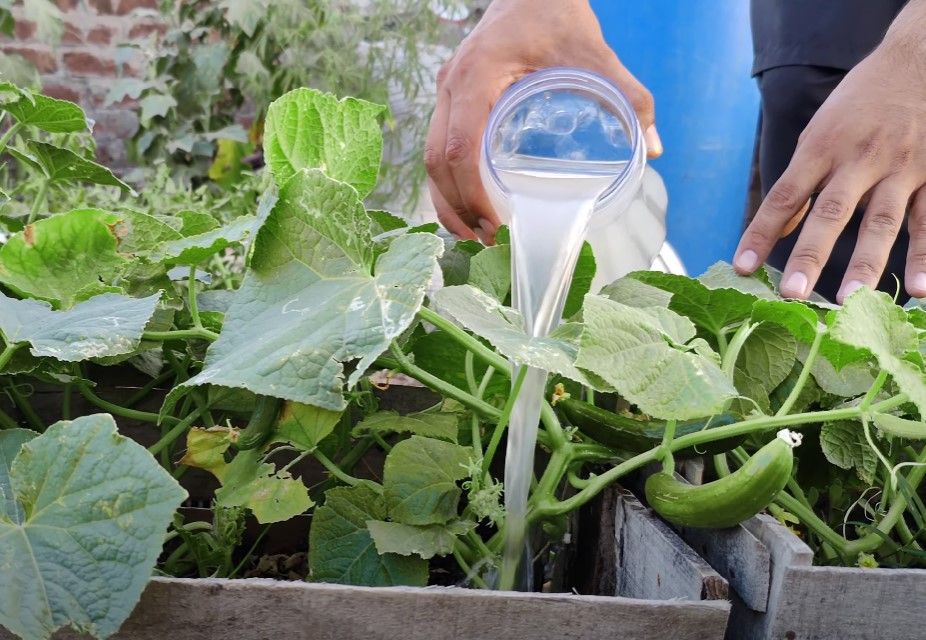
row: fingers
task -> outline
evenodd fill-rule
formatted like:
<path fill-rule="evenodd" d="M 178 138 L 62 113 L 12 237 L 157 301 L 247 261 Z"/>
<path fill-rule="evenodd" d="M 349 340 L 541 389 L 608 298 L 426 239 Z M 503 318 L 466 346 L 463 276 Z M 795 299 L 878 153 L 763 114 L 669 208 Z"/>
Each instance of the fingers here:
<path fill-rule="evenodd" d="M 861 177 L 848 169 L 837 174 L 823 190 L 818 197 L 809 213 L 783 273 L 780 290 L 783 296 L 804 299 L 809 295 L 829 257 L 835 243 L 858 204 L 859 200 L 871 185 L 860 183 Z"/>
<path fill-rule="evenodd" d="M 447 142 L 447 130 L 450 114 L 450 97 L 449 92 L 439 90 L 438 99 L 430 123 L 425 146 L 424 160 L 429 179 L 429 190 L 439 219 L 449 231 L 454 232 L 447 223 L 453 219 L 460 220 L 460 213 L 465 214 L 465 209 L 453 178 L 445 159 Z M 454 222 L 448 223 L 459 229 L 459 225 Z M 461 220 L 460 224 L 466 226 Z"/>
<path fill-rule="evenodd" d="M 845 298 L 862 286 L 876 287 L 888 261 L 891 249 L 902 225 L 911 190 L 907 185 L 895 180 L 888 179 L 882 182 L 873 190 L 862 221 L 858 239 L 846 273 L 837 296 L 837 303 L 842 304 Z"/>
<path fill-rule="evenodd" d="M 629 100 L 636 114 L 642 128 L 649 158 L 656 158 L 662 155 L 663 147 L 655 125 L 655 106 L 654 99 L 651 93 L 620 61 L 616 55 L 611 52 L 604 67 L 596 70 L 616 84 Z"/>
<path fill-rule="evenodd" d="M 906 264 L 905 281 L 906 290 L 913 298 L 926 298 L 926 187 L 921 187 L 915 196 L 909 213 L 908 224 L 910 239 Z"/>
<path fill-rule="evenodd" d="M 487 241 L 492 241 L 499 225 L 499 221 L 489 200 L 482 182 L 479 170 L 479 157 L 482 137 L 493 103 L 484 93 L 474 91 L 455 96 L 452 101 L 445 153 L 445 160 L 460 197 L 460 204 L 468 216 L 463 220 L 477 225 L 483 232 Z"/>
<path fill-rule="evenodd" d="M 439 221 L 445 229 L 461 240 L 478 240 L 483 241 L 483 238 L 479 238 L 472 228 L 467 225 L 446 201 L 433 180 L 429 180 L 429 192 Z"/>
<path fill-rule="evenodd" d="M 828 165 L 818 160 L 812 155 L 798 153 L 779 180 L 774 185 L 760 206 L 753 220 L 745 231 L 736 251 L 733 263 L 737 273 L 748 275 L 755 271 L 766 259 L 777 240 L 784 235 L 790 223 L 806 205 L 813 193 L 823 181 L 829 169 Z"/>

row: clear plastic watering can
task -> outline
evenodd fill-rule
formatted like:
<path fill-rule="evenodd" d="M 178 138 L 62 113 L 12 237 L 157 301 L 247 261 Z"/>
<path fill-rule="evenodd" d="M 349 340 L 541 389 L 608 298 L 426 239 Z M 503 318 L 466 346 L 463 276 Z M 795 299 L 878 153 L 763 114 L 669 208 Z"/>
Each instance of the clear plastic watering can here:
<path fill-rule="evenodd" d="M 588 224 L 587 238 L 596 256 L 597 270 L 592 291 L 596 292 L 603 286 L 634 270 L 649 269 L 684 272 L 682 265 L 670 247 L 665 246 L 667 195 L 662 179 L 646 162 L 646 150 L 641 127 L 628 100 L 611 82 L 592 72 L 574 68 L 551 68 L 533 73 L 510 87 L 493 109 L 483 138 L 480 161 L 481 177 L 493 205 L 502 223 L 510 225 L 511 175 L 567 174 L 585 177 L 600 176 L 607 186 L 599 196 Z"/>

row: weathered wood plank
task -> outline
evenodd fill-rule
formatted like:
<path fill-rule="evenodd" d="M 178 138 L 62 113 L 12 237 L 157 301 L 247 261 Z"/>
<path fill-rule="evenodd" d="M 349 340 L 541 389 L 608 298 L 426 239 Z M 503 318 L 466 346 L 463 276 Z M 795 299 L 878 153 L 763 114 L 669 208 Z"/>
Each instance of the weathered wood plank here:
<path fill-rule="evenodd" d="M 765 546 L 771 557 L 772 570 L 766 612 L 754 611 L 738 598 L 734 598 L 726 639 L 731 640 L 792 640 L 837 638 L 841 640 L 920 640 L 926 636 L 923 620 L 922 606 L 926 599 L 926 571 L 911 569 L 867 569 L 812 566 L 812 550 L 776 520 L 766 515 L 760 515 L 740 525 L 743 530 L 752 534 Z"/>
<path fill-rule="evenodd" d="M 369 588 L 266 580 L 174 579 L 153 579 L 135 611 L 113 640 L 261 640 L 275 638 L 317 640 L 517 640 L 652 640 L 670 637 L 674 640 L 705 640 L 722 638 L 730 605 L 725 602 L 657 602 L 623 598 L 551 594 L 495 592 L 449 588 Z M 55 640 L 74 640 L 82 636 L 60 631 Z M 14 637 L 0 629 L 0 640 L 10 640 Z"/>
<path fill-rule="evenodd" d="M 649 599 L 726 600 L 728 596 L 728 583 L 672 531 L 670 527 L 644 506 L 630 492 L 622 491 L 618 503 L 616 533 L 619 557 L 618 594 L 627 597 Z"/>
<path fill-rule="evenodd" d="M 771 575 L 771 556 L 765 544 L 743 526 L 719 530 L 709 530 L 678 526 L 674 528 L 681 538 L 707 561 L 720 575 L 725 577 L 746 606 L 755 611 L 766 612 L 769 595 Z"/>

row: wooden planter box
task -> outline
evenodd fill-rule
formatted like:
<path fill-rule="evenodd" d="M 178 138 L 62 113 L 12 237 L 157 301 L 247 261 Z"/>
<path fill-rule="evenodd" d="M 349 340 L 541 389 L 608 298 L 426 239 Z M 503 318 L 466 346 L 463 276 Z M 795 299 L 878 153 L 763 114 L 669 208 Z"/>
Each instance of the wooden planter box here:
<path fill-rule="evenodd" d="M 670 637 L 674 640 L 707 640 L 723 638 L 730 610 L 726 581 L 710 568 L 697 554 L 629 494 L 616 489 L 600 513 L 607 521 L 600 551 L 610 559 L 610 573 L 600 569 L 594 578 L 601 584 L 613 584 L 617 595 L 591 595 L 497 592 L 448 587 L 408 588 L 373 588 L 254 579 L 238 580 L 153 578 L 135 610 L 115 638 L 119 640 L 253 640 L 267 638 L 302 638 L 314 640 L 525 640 L 576 638 L 584 640 L 652 640 Z M 58 631 L 57 640 L 83 638 L 70 631 Z M 0 627 L 0 640 L 11 640 L 15 637 Z"/>
<path fill-rule="evenodd" d="M 735 528 L 713 531 L 679 528 L 678 533 L 721 574 L 729 580 L 733 605 L 726 638 L 733 640 L 792 640 L 834 638 L 841 640 L 920 640 L 926 636 L 926 626 L 922 607 L 926 601 L 926 571 L 915 569 L 867 569 L 812 566 L 812 550 L 775 519 L 766 515 L 760 515 Z"/>

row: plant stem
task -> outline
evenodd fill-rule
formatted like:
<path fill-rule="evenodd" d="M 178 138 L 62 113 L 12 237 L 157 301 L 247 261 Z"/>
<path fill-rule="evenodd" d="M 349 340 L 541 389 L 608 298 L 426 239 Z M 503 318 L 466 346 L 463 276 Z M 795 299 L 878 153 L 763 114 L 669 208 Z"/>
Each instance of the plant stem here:
<path fill-rule="evenodd" d="M 820 348 L 826 329 L 818 327 L 817 331 L 797 381 L 785 401 L 776 413 L 776 416 L 784 416 L 789 413 L 798 399 L 811 374 L 812 368 Z"/>
<path fill-rule="evenodd" d="M 15 429 L 19 427 L 18 423 L 14 420 L 4 411 L 0 410 L 0 429 Z"/>
<path fill-rule="evenodd" d="M 728 380 L 733 381 L 736 363 L 743 346 L 750 335 L 759 325 L 744 321 L 734 334 L 728 345 L 724 350 L 722 364 L 722 370 Z"/>
<path fill-rule="evenodd" d="M 116 405 L 97 396 L 84 384 L 79 382 L 75 385 L 82 396 L 97 407 L 114 415 L 128 419 L 159 424 L 160 418 L 158 414 L 131 409 Z M 171 416 L 165 416 L 162 421 L 168 424 L 176 424 L 179 420 Z"/>
<path fill-rule="evenodd" d="M 46 203 L 48 190 L 50 185 L 50 180 L 46 179 L 41 184 L 30 211 L 26 224 L 30 225 L 34 223 L 40 211 Z"/>
<path fill-rule="evenodd" d="M 459 566 L 462 569 L 467 580 L 471 580 L 478 587 L 482 589 L 489 590 L 489 586 L 480 576 L 476 575 L 470 565 L 466 562 L 458 548 L 458 544 L 464 544 L 458 539 L 454 546 L 452 553 Z"/>
<path fill-rule="evenodd" d="M 332 475 L 345 484 L 352 486 L 357 485 L 360 481 L 359 479 L 349 475 L 345 472 L 319 450 L 315 449 L 312 454 Z"/>
<path fill-rule="evenodd" d="M 143 332 L 142 337 L 144 340 L 161 341 L 201 339 L 213 342 L 218 339 L 219 334 L 203 327 L 190 329 L 166 331 L 155 331 Z"/>
<path fill-rule="evenodd" d="M 898 491 L 894 495 L 894 499 L 889 510 L 875 528 L 883 534 L 888 533 L 896 524 L 906 510 L 907 504 L 902 492 Z M 867 552 L 878 547 L 883 541 L 882 535 L 873 532 L 863 537 L 849 542 L 844 549 L 845 557 L 852 558 L 863 552 Z M 907 479 L 912 491 L 916 490 L 926 474 L 926 465 L 912 467 Z M 921 463 L 926 463 L 926 446 L 917 457 L 916 462 Z"/>
<path fill-rule="evenodd" d="M 154 456 L 158 455 L 162 450 L 171 445 L 174 441 L 188 430 L 195 420 L 199 418 L 203 411 L 198 409 L 187 416 L 182 420 L 178 421 L 174 427 L 170 429 L 167 433 L 154 444 L 148 448 L 149 453 Z"/>
<path fill-rule="evenodd" d="M 199 314 L 197 301 L 196 284 L 196 266 L 191 264 L 188 280 L 188 302 L 195 330 L 203 330 L 203 326 Z"/>
<path fill-rule="evenodd" d="M 676 430 L 677 421 L 675 419 L 667 421 L 660 450 L 663 463 L 663 472 L 672 475 L 675 470 L 674 456 L 670 447 Z"/>
<path fill-rule="evenodd" d="M 497 420 L 501 413 L 494 407 L 483 401 L 472 396 L 453 385 L 442 380 L 413 364 L 397 344 L 393 341 L 390 345 L 390 350 L 397 362 L 399 370 L 438 392 L 459 402 L 488 418 Z"/>
<path fill-rule="evenodd" d="M 524 379 L 528 369 L 527 367 L 521 367 L 505 406 L 497 422 L 482 462 L 482 471 L 483 475 L 488 473 L 493 459 L 509 420 L 513 408 L 520 391 Z"/>
<path fill-rule="evenodd" d="M 26 397 L 21 394 L 17 388 L 15 383 L 11 380 L 9 384 L 9 393 L 15 404 L 26 420 L 33 429 L 41 433 L 45 431 L 45 426 L 43 422 L 36 413 Z"/>
<path fill-rule="evenodd" d="M 10 126 L 4 134 L 0 138 L 0 153 L 2 153 L 6 148 L 11 138 L 22 128 L 22 123 L 16 122 Z"/>
<path fill-rule="evenodd" d="M 879 373 L 875 381 L 860 403 L 860 409 L 864 412 L 868 412 L 874 399 L 883 386 L 886 381 L 888 373 L 882 369 Z"/>
<path fill-rule="evenodd" d="M 775 498 L 774 501 L 798 518 L 801 523 L 832 547 L 841 556 L 846 556 L 845 552 L 848 541 L 831 528 L 811 509 L 785 491 L 781 491 Z"/>
<path fill-rule="evenodd" d="M 506 359 L 490 349 L 458 327 L 438 314 L 426 307 L 421 307 L 418 312 L 418 316 L 423 320 L 442 330 L 468 349 L 477 357 L 485 363 L 510 378 L 512 374 L 512 366 Z"/>
<path fill-rule="evenodd" d="M 0 371 L 2 371 L 10 361 L 15 353 L 20 349 L 30 343 L 27 342 L 19 342 L 7 346 L 0 355 Z"/>
<path fill-rule="evenodd" d="M 71 420 L 72 410 L 72 399 L 73 385 L 69 383 L 64 385 L 63 393 L 62 406 L 61 410 L 62 420 Z"/>
<path fill-rule="evenodd" d="M 157 386 L 166 382 L 174 375 L 174 371 L 167 371 L 148 382 L 142 387 L 126 401 L 124 406 L 128 408 L 136 404 L 147 396 Z M 165 358 L 167 355 L 168 351 L 165 351 Z"/>
<path fill-rule="evenodd" d="M 248 551 L 237 566 L 232 569 L 231 573 L 226 577 L 230 578 L 234 578 L 243 568 L 245 564 L 251 557 L 257 548 L 259 544 L 268 532 L 271 526 L 269 524 L 264 527 Z"/>
<path fill-rule="evenodd" d="M 291 461 L 279 469 L 277 472 L 278 476 L 287 471 L 313 453 L 312 451 L 303 451 Z"/>

